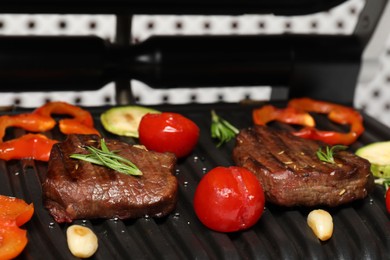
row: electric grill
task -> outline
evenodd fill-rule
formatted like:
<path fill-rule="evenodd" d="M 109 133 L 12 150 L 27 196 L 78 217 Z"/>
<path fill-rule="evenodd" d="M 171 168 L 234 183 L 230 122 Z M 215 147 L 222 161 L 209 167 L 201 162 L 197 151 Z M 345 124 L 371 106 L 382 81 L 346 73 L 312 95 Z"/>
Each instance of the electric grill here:
<path fill-rule="evenodd" d="M 131 44 L 131 16 L 139 13 L 216 14 L 271 13 L 286 15 L 298 15 L 325 10 L 342 2 L 313 0 L 289 1 L 238 1 L 200 0 L 195 1 L 115 0 L 108 1 L 70 0 L 0 1 L 0 11 L 10 13 L 114 13 L 118 18 L 116 42 L 110 43 L 95 37 L 0 37 L 0 91 L 94 90 L 113 80 L 116 85 L 118 106 L 133 103 L 129 79 L 138 79 L 156 88 L 194 87 L 223 86 L 247 85 L 252 86 L 268 84 L 274 87 L 271 103 L 284 106 L 287 98 L 305 96 L 352 105 L 356 81 L 367 71 L 363 60 L 378 27 L 388 1 L 367 1 L 354 34 L 345 36 L 337 35 L 211 36 L 157 36 L 135 45 Z M 307 208 L 284 208 L 268 205 L 260 221 L 249 230 L 227 234 L 210 231 L 197 220 L 192 207 L 192 200 L 197 183 L 206 172 L 214 167 L 233 165 L 231 155 L 234 140 L 218 149 L 209 134 L 211 108 L 240 129 L 252 125 L 251 110 L 263 103 L 243 102 L 238 104 L 217 103 L 213 104 L 164 105 L 154 106 L 159 110 L 180 112 L 195 121 L 201 129 L 200 142 L 190 156 L 178 162 L 176 173 L 180 185 L 177 209 L 167 217 L 160 219 L 143 218 L 134 220 L 80 220 L 74 222 L 92 228 L 99 238 L 99 248 L 93 259 L 388 259 L 390 246 L 389 218 L 384 203 L 384 189 L 379 186 L 364 200 L 329 210 L 334 219 L 334 235 L 329 241 L 320 242 L 306 224 Z M 8 162 L 0 161 L 0 194 L 22 198 L 35 204 L 35 216 L 24 226 L 28 231 L 29 243 L 18 259 L 74 259 L 67 247 L 65 233 L 67 224 L 56 224 L 42 205 L 41 184 L 47 169 L 47 163 L 29 160 L 13 160 Z M 390 130 L 374 119 L 363 113 L 366 131 L 350 148 L 354 150 L 368 143 L 390 139 Z M 104 136 L 133 142 L 137 140 L 110 135 L 99 123 L 99 116 L 108 107 L 90 107 L 98 129 Z M 323 117 L 319 117 L 318 127 L 341 131 L 341 127 L 331 123 Z M 23 134 L 24 130 L 17 129 L 6 132 L 9 139 Z M 57 129 L 46 134 L 61 141 L 64 137 Z M 20 108 L 14 108 L 11 113 L 25 112 Z"/>

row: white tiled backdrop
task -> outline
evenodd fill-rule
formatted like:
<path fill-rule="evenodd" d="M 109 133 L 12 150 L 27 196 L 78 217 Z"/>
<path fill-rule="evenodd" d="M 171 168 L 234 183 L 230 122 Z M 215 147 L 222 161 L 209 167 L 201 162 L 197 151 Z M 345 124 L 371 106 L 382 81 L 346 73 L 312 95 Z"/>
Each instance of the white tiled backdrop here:
<path fill-rule="evenodd" d="M 205 16 L 143 15 L 135 16 L 133 20 L 133 39 L 137 42 L 143 41 L 151 35 L 194 34 L 265 34 L 298 33 L 310 33 L 351 34 L 356 24 L 358 16 L 364 5 L 364 0 L 351 0 L 327 12 L 310 15 L 291 17 L 285 17 L 269 15 L 217 16 Z M 5 15 L 0 15 L 0 35 L 84 35 L 93 34 L 108 40 L 113 40 L 115 36 L 115 17 L 110 15 Z M 270 96 L 270 88 L 266 86 L 245 88 L 245 86 L 234 88 L 234 92 L 229 88 L 212 88 L 206 93 L 200 89 L 190 89 L 154 90 L 140 82 L 132 82 L 133 92 L 140 104 L 148 105 L 162 103 L 180 103 L 197 102 L 204 103 L 217 101 L 221 99 L 230 102 L 236 102 L 248 96 L 254 99 L 267 100 Z M 390 127 L 390 37 L 386 42 L 386 46 L 381 52 L 379 59 L 381 66 L 371 81 L 358 84 L 354 101 L 355 107 L 364 109 L 371 115 L 377 118 Z M 74 104 L 86 106 L 97 106 L 107 104 L 114 104 L 114 88 L 111 83 L 99 90 L 92 92 L 13 93 L 0 93 L 0 106 L 17 105 L 28 107 L 36 107 L 48 100 L 63 100 Z"/>

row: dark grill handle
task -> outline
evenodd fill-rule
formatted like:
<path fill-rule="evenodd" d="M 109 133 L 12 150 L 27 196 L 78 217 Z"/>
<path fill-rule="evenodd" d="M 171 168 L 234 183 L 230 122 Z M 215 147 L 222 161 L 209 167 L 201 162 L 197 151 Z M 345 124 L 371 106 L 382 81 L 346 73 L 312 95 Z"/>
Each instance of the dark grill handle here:
<path fill-rule="evenodd" d="M 327 96 L 334 101 L 348 103 L 352 100 L 359 68 L 362 49 L 358 39 L 354 36 L 306 35 L 290 35 L 249 36 L 154 36 L 141 43 L 127 46 L 116 45 L 97 37 L 78 36 L 48 37 L 39 36 L 35 37 L 9 36 L 0 37 L 0 91 L 38 91 L 61 90 L 95 90 L 112 81 L 127 79 L 139 80 L 155 88 L 234 86 L 251 86 L 268 85 L 278 87 L 289 87 L 291 96 L 309 95 L 323 99 Z M 335 96 L 340 96 L 339 100 L 335 100 Z"/>

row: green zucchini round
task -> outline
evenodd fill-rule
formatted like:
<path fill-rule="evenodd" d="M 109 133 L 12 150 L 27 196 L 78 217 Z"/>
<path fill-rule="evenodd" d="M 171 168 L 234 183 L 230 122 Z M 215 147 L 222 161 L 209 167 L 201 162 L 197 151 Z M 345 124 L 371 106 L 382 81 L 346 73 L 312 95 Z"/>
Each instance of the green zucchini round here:
<path fill-rule="evenodd" d="M 356 155 L 366 159 L 371 163 L 371 170 L 374 176 L 380 178 L 390 178 L 390 141 L 384 141 L 382 142 L 377 142 L 364 146 L 360 148 L 356 151 Z"/>
<path fill-rule="evenodd" d="M 139 138 L 138 130 L 139 124 L 143 116 L 148 113 L 160 113 L 160 111 L 151 108 L 140 106 L 133 105 L 131 106 L 127 106 L 113 107 L 102 113 L 100 119 L 103 126 L 107 131 L 117 135 L 124 136 Z"/>

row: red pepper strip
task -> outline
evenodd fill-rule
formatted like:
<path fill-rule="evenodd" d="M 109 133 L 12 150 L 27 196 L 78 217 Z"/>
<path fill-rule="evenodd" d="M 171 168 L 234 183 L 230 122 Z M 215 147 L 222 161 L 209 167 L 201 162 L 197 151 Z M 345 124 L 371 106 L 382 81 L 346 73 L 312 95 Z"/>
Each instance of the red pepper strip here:
<path fill-rule="evenodd" d="M 58 142 L 58 141 L 50 139 L 45 136 L 41 134 L 27 134 L 15 139 L 0 143 L 0 159 L 7 160 L 28 158 L 43 161 L 48 161 L 50 156 L 51 149 L 54 144 Z"/>
<path fill-rule="evenodd" d="M 23 224 L 30 220 L 33 214 L 34 210 L 33 204 L 28 204 L 23 200 L 11 197 L 0 195 L 0 259 L 12 259 L 18 256 L 22 252 L 26 245 L 28 241 L 27 236 L 27 231 L 19 228 Z"/>
<path fill-rule="evenodd" d="M 14 115 L 10 116 L 6 115 L 0 117 L 0 143 L 3 139 L 5 134 L 6 128 L 11 127 L 20 127 L 28 131 L 37 132 L 42 132 L 47 131 L 53 128 L 56 124 L 55 120 L 49 117 L 45 117 L 37 114 L 33 114 L 27 113 L 29 114 L 22 114 Z"/>
<path fill-rule="evenodd" d="M 351 125 L 349 133 L 343 133 L 331 131 L 321 131 L 312 127 L 308 127 L 304 128 L 299 131 L 294 133 L 296 135 L 305 138 L 323 141 L 331 145 L 340 144 L 349 145 L 356 141 L 357 138 L 364 132 L 363 119 L 359 112 L 352 108 L 328 102 L 314 100 L 308 98 L 292 99 L 288 104 L 288 106 L 305 111 L 326 114 L 328 114 L 328 118 L 332 121 L 341 124 L 347 124 Z"/>
<path fill-rule="evenodd" d="M 0 195 L 0 218 L 5 219 L 11 219 L 16 221 L 17 226 L 20 226 L 24 224 L 31 219 L 32 216 L 34 212 L 34 207 L 32 203 L 31 204 L 27 204 L 24 200 L 13 197 L 6 196 L 2 195 Z"/>
<path fill-rule="evenodd" d="M 50 102 L 38 108 L 32 113 L 9 116 L 5 115 L 0 117 L 0 158 L 5 160 L 29 158 L 48 162 L 52 145 L 58 141 L 48 139 L 48 138 L 42 135 L 36 135 L 30 134 L 2 143 L 7 127 L 20 127 L 28 131 L 35 132 L 43 132 L 51 129 L 55 126 L 56 122 L 51 116 L 53 114 L 68 114 L 74 117 L 71 119 L 64 119 L 60 120 L 60 130 L 65 134 L 96 134 L 100 135 L 98 131 L 93 126 L 93 119 L 91 114 L 87 111 L 64 102 Z"/>
<path fill-rule="evenodd" d="M 49 102 L 44 105 L 36 109 L 33 113 L 49 117 L 53 114 L 68 115 L 74 116 L 72 119 L 63 119 L 59 121 L 60 127 L 60 131 L 65 134 L 100 134 L 94 127 L 93 117 L 88 111 L 76 106 L 74 106 L 65 102 Z"/>
<path fill-rule="evenodd" d="M 309 113 L 290 107 L 285 108 L 281 109 L 275 107 L 271 105 L 266 105 L 258 109 L 254 109 L 252 113 L 253 120 L 255 124 L 260 125 L 266 125 L 268 122 L 276 120 L 282 122 L 290 124 L 294 124 L 308 126 L 315 126 L 315 121 Z"/>
<path fill-rule="evenodd" d="M 28 242 L 27 235 L 27 231 L 19 228 L 15 223 L 15 221 L 5 221 L 0 218 L 0 222 L 3 222 L 0 225 L 0 259 L 13 259 L 17 257 L 23 250 L 26 246 Z"/>
<path fill-rule="evenodd" d="M 60 131 L 65 134 L 95 134 L 100 136 L 100 134 L 95 128 L 87 126 L 79 122 L 72 119 L 62 119 L 64 120 L 60 120 L 59 125 Z"/>
<path fill-rule="evenodd" d="M 305 127 L 298 131 L 292 133 L 296 136 L 302 137 L 303 138 L 322 141 L 330 145 L 334 145 L 338 144 L 345 145 L 349 145 L 356 141 L 358 137 L 355 133 L 344 133 L 329 131 L 321 131 L 315 128 L 311 127 Z"/>
<path fill-rule="evenodd" d="M 93 117 L 88 111 L 76 106 L 70 104 L 65 102 L 49 102 L 44 105 L 36 109 L 33 113 L 48 117 L 51 117 L 52 114 L 65 115 L 69 115 L 73 116 L 73 119 L 89 127 L 93 127 L 94 126 Z"/>

